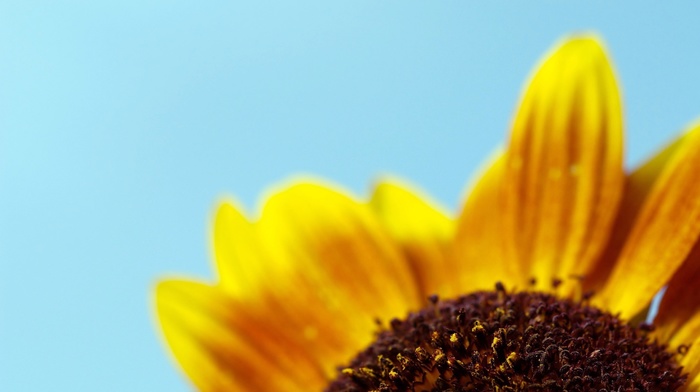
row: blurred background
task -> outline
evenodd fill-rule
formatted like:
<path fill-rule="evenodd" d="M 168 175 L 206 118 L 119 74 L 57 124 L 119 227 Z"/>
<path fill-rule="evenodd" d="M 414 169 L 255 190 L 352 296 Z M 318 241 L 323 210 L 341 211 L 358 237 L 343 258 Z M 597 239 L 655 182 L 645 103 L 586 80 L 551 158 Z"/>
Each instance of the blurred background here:
<path fill-rule="evenodd" d="M 208 231 L 215 201 L 224 195 L 234 196 L 254 213 L 260 193 L 297 173 L 311 173 L 342 185 L 362 198 L 378 175 L 390 173 L 414 183 L 455 213 L 466 185 L 481 163 L 502 143 L 524 81 L 543 54 L 565 33 L 594 30 L 604 37 L 617 68 L 625 99 L 628 165 L 634 165 L 700 116 L 700 29 L 697 3 L 578 1 L 441 1 L 300 1 L 65 1 L 5 1 L 0 4 L 0 391 L 190 391 L 162 344 L 151 311 L 151 285 L 161 275 L 179 274 L 211 279 Z"/>

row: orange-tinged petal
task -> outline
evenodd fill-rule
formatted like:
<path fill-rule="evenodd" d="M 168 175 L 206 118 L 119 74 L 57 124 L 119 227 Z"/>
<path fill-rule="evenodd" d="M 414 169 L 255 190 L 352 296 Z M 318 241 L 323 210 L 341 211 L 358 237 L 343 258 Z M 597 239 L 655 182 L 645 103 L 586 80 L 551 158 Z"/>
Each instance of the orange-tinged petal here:
<path fill-rule="evenodd" d="M 384 180 L 377 184 L 371 197 L 369 204 L 387 232 L 400 247 L 414 274 L 422 296 L 426 297 L 433 294 L 438 294 L 442 296 L 453 296 L 458 294 L 454 276 L 450 271 L 446 256 L 447 250 L 453 238 L 455 223 L 424 196 L 418 196 L 417 192 L 395 180 Z"/>
<path fill-rule="evenodd" d="M 502 206 L 500 197 L 505 169 L 505 158 L 500 154 L 475 184 L 469 193 L 459 218 L 454 244 L 450 257 L 451 267 L 448 272 L 459 282 L 457 287 L 462 290 L 462 294 L 477 290 L 485 290 L 492 289 L 497 281 L 504 283 L 508 289 L 517 288 L 522 289 L 528 287 L 527 278 L 514 259 L 507 257 L 503 250 L 504 246 Z"/>
<path fill-rule="evenodd" d="M 245 315 L 245 309 L 216 288 L 199 283 L 179 280 L 170 280 L 159 283 L 156 289 L 156 311 L 165 339 L 179 364 L 199 390 L 204 392 L 265 390 L 304 391 L 322 388 L 325 382 L 324 373 L 302 348 L 288 340 L 280 339 L 274 330 L 282 327 L 265 320 Z"/>
<path fill-rule="evenodd" d="M 691 344 L 687 353 L 681 358 L 680 365 L 684 367 L 683 371 L 688 375 L 687 381 L 682 390 L 684 391 L 693 392 L 700 391 L 700 338 L 696 338 Z"/>
<path fill-rule="evenodd" d="M 288 331 L 291 340 L 302 340 L 305 336 L 313 341 L 306 350 L 322 365 L 326 375 L 332 378 L 337 367 L 346 363 L 374 339 L 378 320 L 384 325 L 393 318 L 406 316 L 409 310 L 418 309 L 426 300 L 421 297 L 414 277 L 398 246 L 394 243 L 367 205 L 358 202 L 338 191 L 312 183 L 296 183 L 270 196 L 265 205 L 260 220 L 254 225 L 264 264 L 274 266 L 269 272 L 268 279 L 261 282 L 267 288 L 259 306 L 284 315 L 285 320 L 295 326 L 293 331 Z"/>
<path fill-rule="evenodd" d="M 686 260 L 673 276 L 664 295 L 654 322 L 657 327 L 655 333 L 661 341 L 667 342 L 673 348 L 683 345 L 688 345 L 700 335 L 700 291 L 697 286 L 697 282 L 700 282 L 700 241 L 694 246 Z"/>
<path fill-rule="evenodd" d="M 301 270 L 308 284 L 317 288 L 319 292 L 330 291 L 337 297 L 362 306 L 366 313 L 385 320 L 392 317 L 403 316 L 408 309 L 413 309 L 421 303 L 416 283 L 408 264 L 403 258 L 397 246 L 392 242 L 368 207 L 353 200 L 339 191 L 311 183 L 297 183 L 273 195 L 266 204 L 258 225 L 261 242 L 270 258 L 283 265 L 294 265 L 296 270 Z"/>
<path fill-rule="evenodd" d="M 615 312 L 621 312 L 623 317 L 630 317 L 645 307 L 660 288 L 665 285 L 688 255 L 700 236 L 700 125 L 691 130 L 682 144 L 678 146 L 658 177 L 646 199 L 620 254 L 619 258 L 600 294 L 594 297 L 598 303 Z"/>
<path fill-rule="evenodd" d="M 421 298 L 408 262 L 367 205 L 359 203 L 340 192 L 315 183 L 295 183 L 272 194 L 265 204 L 259 221 L 250 224 L 230 203 L 223 203 L 217 212 L 213 238 L 215 256 L 220 277 L 220 289 L 250 308 L 262 309 L 261 322 L 281 326 L 274 333 L 287 341 L 304 343 L 307 354 L 319 363 L 326 377 L 333 377 L 338 366 L 347 363 L 358 351 L 371 342 L 377 329 L 376 320 L 388 321 L 394 317 L 404 317 L 408 311 L 420 307 Z"/>
<path fill-rule="evenodd" d="M 605 251 L 591 272 L 584 281 L 584 291 L 597 291 L 603 286 L 618 258 L 624 244 L 632 229 L 634 222 L 640 211 L 655 181 L 677 149 L 686 139 L 685 134 L 667 146 L 635 170 L 625 178 L 623 197 L 613 230 Z"/>
<path fill-rule="evenodd" d="M 622 119 L 620 98 L 614 74 L 604 50 L 594 37 L 575 37 L 566 41 L 547 58 L 534 76 L 525 93 L 514 121 L 509 145 L 506 154 L 504 206 L 506 249 L 534 277 L 542 288 L 549 288 L 553 278 L 563 279 L 585 275 L 592 267 L 607 241 L 622 192 L 623 181 L 622 158 Z"/>

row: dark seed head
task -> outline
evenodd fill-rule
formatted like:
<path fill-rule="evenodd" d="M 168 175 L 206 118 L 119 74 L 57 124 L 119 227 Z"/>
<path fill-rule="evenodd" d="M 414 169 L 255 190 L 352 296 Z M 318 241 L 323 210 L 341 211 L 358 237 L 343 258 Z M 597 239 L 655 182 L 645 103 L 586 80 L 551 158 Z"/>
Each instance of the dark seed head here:
<path fill-rule="evenodd" d="M 584 303 L 564 300 L 542 293 L 508 293 L 500 284 L 495 292 L 479 292 L 448 301 L 439 301 L 434 296 L 430 308 L 411 314 L 405 321 L 395 320 L 389 329 L 379 333 L 375 342 L 339 371 L 337 378 L 326 388 L 326 392 L 393 391 L 615 391 L 622 390 L 677 391 L 686 380 L 672 353 L 648 338 L 649 327 L 634 327 L 612 315 Z"/>

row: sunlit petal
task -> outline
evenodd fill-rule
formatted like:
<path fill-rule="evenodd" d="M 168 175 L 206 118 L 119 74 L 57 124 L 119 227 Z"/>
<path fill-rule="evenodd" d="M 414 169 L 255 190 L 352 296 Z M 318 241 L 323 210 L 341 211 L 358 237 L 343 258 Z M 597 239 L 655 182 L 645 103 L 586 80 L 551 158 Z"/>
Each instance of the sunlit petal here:
<path fill-rule="evenodd" d="M 296 347 L 292 341 L 279 339 L 270 320 L 257 320 L 252 317 L 246 317 L 244 308 L 213 287 L 191 281 L 172 280 L 161 282 L 156 288 L 156 311 L 164 336 L 176 359 L 198 389 L 204 392 L 266 390 L 305 391 L 309 385 L 323 385 L 324 377 L 321 370 L 300 347 Z"/>
<path fill-rule="evenodd" d="M 667 342 L 674 348 L 692 343 L 700 334 L 700 291 L 697 285 L 700 280 L 700 241 L 694 246 L 686 260 L 673 276 L 667 287 L 654 322 L 656 326 L 656 336 L 662 341 Z"/>
<path fill-rule="evenodd" d="M 600 261 L 596 264 L 594 269 L 584 278 L 584 291 L 596 291 L 600 289 L 608 277 L 619 256 L 626 239 L 629 235 L 635 221 L 653 185 L 666 165 L 679 147 L 686 139 L 686 135 L 683 135 L 656 154 L 650 159 L 626 176 L 623 196 L 610 239 Z"/>
<path fill-rule="evenodd" d="M 524 269 L 537 279 L 541 288 L 548 288 L 554 278 L 565 279 L 585 275 L 592 267 L 607 241 L 622 192 L 623 179 L 622 162 L 622 121 L 620 97 L 612 69 L 604 50 L 596 39 L 591 37 L 575 37 L 567 40 L 548 57 L 537 71 L 525 93 L 514 122 L 506 155 L 504 216 L 505 222 L 506 248 Z"/>
<path fill-rule="evenodd" d="M 409 263 L 417 282 L 422 298 L 434 294 L 438 294 L 442 296 L 453 296 L 458 294 L 459 290 L 454 274 L 450 273 L 450 268 L 447 262 L 446 254 L 454 235 L 454 221 L 432 203 L 428 202 L 426 197 L 418 196 L 418 192 L 396 180 L 385 180 L 378 183 L 374 189 L 370 202 L 370 206 L 379 219 L 386 231 L 402 250 L 405 259 Z"/>
<path fill-rule="evenodd" d="M 700 126 L 690 131 L 683 143 L 677 148 L 660 173 L 644 202 L 609 279 L 600 294 L 596 296 L 598 302 L 612 310 L 621 312 L 624 317 L 629 317 L 645 307 L 660 288 L 665 285 L 677 269 L 686 258 L 700 235 Z"/>
<path fill-rule="evenodd" d="M 261 288 L 261 282 L 268 278 L 271 271 L 278 270 L 277 266 L 269 264 L 263 266 L 261 258 L 261 246 L 259 245 L 254 227 L 235 206 L 232 202 L 222 202 L 218 208 L 214 220 L 212 239 L 215 263 L 222 288 L 230 294 L 240 298 L 256 296 Z M 271 263 L 275 260 L 266 260 Z"/>
<path fill-rule="evenodd" d="M 504 251 L 504 241 L 501 198 L 500 198 L 505 170 L 505 160 L 502 155 L 498 155 L 493 162 L 475 184 L 471 190 L 459 218 L 457 230 L 451 256 L 452 261 L 449 272 L 455 277 L 459 279 L 459 287 L 465 292 L 470 292 L 476 290 L 493 289 L 495 283 L 499 281 L 508 287 L 522 289 L 528 286 L 528 279 L 521 267 L 513 257 L 509 257 Z"/>

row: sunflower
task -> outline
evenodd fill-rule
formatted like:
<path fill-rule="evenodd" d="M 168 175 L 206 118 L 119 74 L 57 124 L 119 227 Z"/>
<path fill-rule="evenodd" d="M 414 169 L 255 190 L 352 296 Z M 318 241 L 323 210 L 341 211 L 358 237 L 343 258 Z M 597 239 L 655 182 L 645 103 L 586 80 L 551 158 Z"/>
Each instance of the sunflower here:
<path fill-rule="evenodd" d="M 283 185 L 267 198 L 259 218 L 250 221 L 233 202 L 221 202 L 214 217 L 212 242 L 217 278 L 214 283 L 169 278 L 156 284 L 155 308 L 163 336 L 178 363 L 199 391 L 417 391 L 700 390 L 700 291 L 696 286 L 700 276 L 700 127 L 692 128 L 643 165 L 628 173 L 623 168 L 623 124 L 620 94 L 609 59 L 596 36 L 575 36 L 562 41 L 542 62 L 527 85 L 513 121 L 507 146 L 492 160 L 472 188 L 454 220 L 411 187 L 397 180 L 379 181 L 367 202 L 320 181 L 299 180 Z M 650 303 L 666 290 L 661 300 L 650 316 Z"/>

